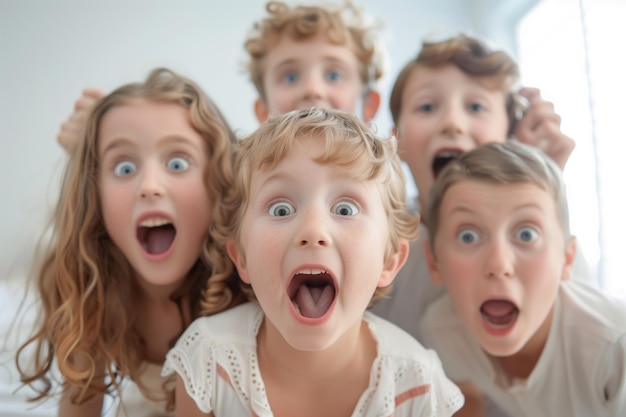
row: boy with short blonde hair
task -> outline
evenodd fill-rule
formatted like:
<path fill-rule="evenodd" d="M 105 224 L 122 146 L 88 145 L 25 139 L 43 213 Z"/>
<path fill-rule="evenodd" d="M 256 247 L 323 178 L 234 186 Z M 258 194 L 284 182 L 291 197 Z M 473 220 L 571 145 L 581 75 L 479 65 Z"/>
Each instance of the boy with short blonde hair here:
<path fill-rule="evenodd" d="M 427 260 L 434 283 L 445 285 L 447 294 L 429 306 L 422 320 L 425 344 L 438 352 L 448 376 L 455 381 L 470 381 L 510 416 L 626 416 L 626 302 L 609 296 L 580 281 L 570 280 L 576 248 L 575 238 L 570 235 L 565 188 L 559 167 L 540 150 L 515 141 L 484 145 L 461 156 L 448 164 L 437 178 L 431 196 L 428 220 L 430 242 L 424 242 Z"/>

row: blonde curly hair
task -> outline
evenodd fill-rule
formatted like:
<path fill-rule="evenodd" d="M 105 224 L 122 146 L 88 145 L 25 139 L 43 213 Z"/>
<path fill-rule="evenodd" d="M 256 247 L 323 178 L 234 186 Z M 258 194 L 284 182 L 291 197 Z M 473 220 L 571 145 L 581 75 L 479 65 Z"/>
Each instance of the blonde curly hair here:
<path fill-rule="evenodd" d="M 361 65 L 361 80 L 367 88 L 371 87 L 382 77 L 385 67 L 384 52 L 378 34 L 381 24 L 367 16 L 348 0 L 342 6 L 324 5 L 300 5 L 291 7 L 281 1 L 269 1 L 266 5 L 267 16 L 254 24 L 244 44 L 249 56 L 247 70 L 260 98 L 266 99 L 263 83 L 264 59 L 284 35 L 296 41 L 311 39 L 321 34 L 334 44 L 346 46 L 352 49 Z"/>
<path fill-rule="evenodd" d="M 261 168 L 270 168 L 278 164 L 289 151 L 302 141 L 312 139 L 324 142 L 325 149 L 315 160 L 322 164 L 332 164 L 345 168 L 347 174 L 357 179 L 365 181 L 375 180 L 381 184 L 383 203 L 387 216 L 390 234 L 384 257 L 385 261 L 400 250 L 401 239 L 414 240 L 418 237 L 419 216 L 410 213 L 406 205 L 406 188 L 400 160 L 397 154 L 397 144 L 394 136 L 384 138 L 377 136 L 373 128 L 355 116 L 338 110 L 310 109 L 312 110 L 294 111 L 271 118 L 250 135 L 239 142 L 235 166 L 235 179 L 233 187 L 223 200 L 222 206 L 225 212 L 221 222 L 216 224 L 215 238 L 218 246 L 225 246 L 229 240 L 235 239 L 236 244 L 240 244 L 242 219 L 250 203 L 250 187 L 253 173 Z M 391 287 L 377 288 L 372 301 L 388 292 Z M 246 293 L 252 298 L 251 288 L 246 288 Z M 220 273 L 216 266 L 214 273 Z"/>

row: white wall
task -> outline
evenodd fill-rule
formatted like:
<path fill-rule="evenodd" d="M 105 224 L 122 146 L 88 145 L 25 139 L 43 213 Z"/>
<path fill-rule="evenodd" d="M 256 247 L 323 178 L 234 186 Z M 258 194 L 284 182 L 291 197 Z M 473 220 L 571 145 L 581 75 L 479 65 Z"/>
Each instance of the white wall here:
<path fill-rule="evenodd" d="M 91 2 L 79 0 L 0 0 L 0 219 L 0 277 L 23 274 L 36 238 L 53 199 L 65 155 L 54 139 L 59 125 L 70 113 L 75 100 L 84 86 L 97 86 L 108 91 L 124 83 L 142 80 L 154 66 L 168 66 L 193 78 L 214 98 L 232 125 L 245 134 L 256 127 L 252 109 L 255 93 L 251 84 L 241 70 L 246 57 L 242 44 L 251 23 L 264 13 L 264 0 L 211 1 L 207 0 L 112 0 L 105 2 Z M 390 0 L 355 0 L 356 4 L 383 21 L 391 66 L 380 86 L 383 103 L 376 120 L 382 132 L 389 132 L 391 125 L 387 104 L 389 88 L 400 67 L 416 54 L 424 37 L 438 39 L 461 31 L 492 37 L 494 43 L 514 53 L 515 26 L 510 23 L 505 3 L 515 10 L 536 0 Z"/>

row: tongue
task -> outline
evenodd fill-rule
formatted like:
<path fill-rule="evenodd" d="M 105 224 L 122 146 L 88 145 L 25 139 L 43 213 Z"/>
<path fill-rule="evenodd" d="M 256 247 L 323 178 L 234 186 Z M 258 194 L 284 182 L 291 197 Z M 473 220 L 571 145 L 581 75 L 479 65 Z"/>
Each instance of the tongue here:
<path fill-rule="evenodd" d="M 486 301 L 482 306 L 481 311 L 484 315 L 486 315 L 489 321 L 495 324 L 507 324 L 514 316 L 517 310 L 514 304 L 508 301 L 500 300 Z"/>
<path fill-rule="evenodd" d="M 301 285 L 294 299 L 298 306 L 302 315 L 309 318 L 317 318 L 322 316 L 329 308 L 334 298 L 334 289 L 332 285 L 316 286 Z"/>
<path fill-rule="evenodd" d="M 173 227 L 169 226 L 160 227 L 152 228 L 147 232 L 145 239 L 145 248 L 148 253 L 153 254 L 159 254 L 163 253 L 169 249 L 174 239 L 175 235 L 175 231 Z"/>

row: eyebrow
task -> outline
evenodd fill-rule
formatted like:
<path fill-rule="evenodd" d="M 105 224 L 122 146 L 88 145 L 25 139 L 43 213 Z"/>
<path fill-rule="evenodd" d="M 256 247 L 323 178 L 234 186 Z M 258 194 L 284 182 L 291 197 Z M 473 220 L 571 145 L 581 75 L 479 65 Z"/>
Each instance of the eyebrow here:
<path fill-rule="evenodd" d="M 288 172 L 283 171 L 279 171 L 273 170 L 273 172 L 258 186 L 261 188 L 271 183 L 283 181 L 292 181 L 297 178 L 296 177 Z"/>
<path fill-rule="evenodd" d="M 447 214 L 462 213 L 475 213 L 476 211 L 471 208 L 471 205 L 467 204 L 459 205 L 453 207 Z M 534 202 L 530 202 L 528 203 L 524 203 L 518 206 L 515 206 L 514 209 L 516 211 L 528 208 L 543 211 L 543 207 Z"/>
<path fill-rule="evenodd" d="M 192 148 L 196 151 L 202 153 L 205 151 L 199 147 L 189 139 L 183 135 L 174 133 L 175 134 L 169 134 L 158 139 L 157 146 L 162 146 L 163 143 L 167 142 L 171 142 L 176 144 L 180 144 L 188 146 Z M 116 149 L 126 147 L 126 146 L 136 148 L 137 144 L 132 140 L 123 136 L 122 136 L 113 139 L 102 152 L 101 155 L 103 157 L 108 153 Z"/>
<path fill-rule="evenodd" d="M 350 63 L 346 60 L 336 56 L 332 55 L 325 55 L 321 57 L 324 62 L 329 62 L 334 64 L 338 64 L 349 65 Z M 298 64 L 302 61 L 300 58 L 288 58 L 284 60 L 279 62 L 278 62 L 274 68 L 277 69 L 282 69 L 282 67 L 291 65 Z"/>
<path fill-rule="evenodd" d="M 118 137 L 113 139 L 103 150 L 100 154 L 101 158 L 105 156 L 110 152 L 118 148 L 121 148 L 126 146 L 135 147 L 137 146 L 129 139 L 125 137 Z"/>

